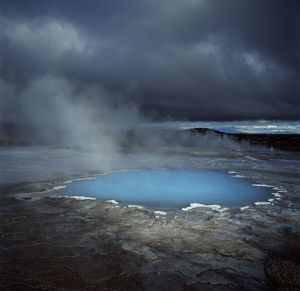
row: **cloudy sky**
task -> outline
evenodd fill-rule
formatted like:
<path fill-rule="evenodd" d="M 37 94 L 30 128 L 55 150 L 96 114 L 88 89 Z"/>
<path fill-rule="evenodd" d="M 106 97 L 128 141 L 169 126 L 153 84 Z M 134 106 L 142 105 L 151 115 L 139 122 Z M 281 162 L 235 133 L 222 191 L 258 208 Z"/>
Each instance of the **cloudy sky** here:
<path fill-rule="evenodd" d="M 27 89 L 38 87 L 40 91 L 47 87 L 47 98 L 52 98 L 49 87 L 66 82 L 72 85 L 72 92 L 80 92 L 81 88 L 98 87 L 111 99 L 122 99 L 124 104 L 135 104 L 143 112 L 156 118 L 169 118 L 191 120 L 289 119 L 300 119 L 299 69 L 300 49 L 299 43 L 300 35 L 299 20 L 300 8 L 298 0 L 159 0 L 99 0 L 73 1 L 53 0 L 0 0 L 0 99 L 0 105 L 7 115 L 17 115 L 22 99 L 28 98 L 30 102 L 25 106 L 35 105 L 35 98 L 27 96 L 37 91 Z"/>

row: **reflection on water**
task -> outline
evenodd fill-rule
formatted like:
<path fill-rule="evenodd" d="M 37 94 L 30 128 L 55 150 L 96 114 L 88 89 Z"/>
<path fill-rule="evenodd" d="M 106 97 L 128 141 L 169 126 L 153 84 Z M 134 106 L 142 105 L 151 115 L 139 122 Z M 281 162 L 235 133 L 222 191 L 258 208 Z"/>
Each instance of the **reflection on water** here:
<path fill-rule="evenodd" d="M 175 170 L 144 170 L 142 171 L 134 171 L 116 172 L 101 176 L 92 180 L 76 181 L 70 184 L 67 184 L 65 189 L 52 192 L 58 195 L 76 195 L 94 197 L 102 200 L 113 199 L 124 202 L 146 205 L 155 208 L 179 208 L 193 203 L 212 204 L 218 204 L 224 206 L 240 206 L 259 201 L 267 200 L 268 191 L 262 187 L 253 187 L 249 181 L 245 179 L 235 178 L 226 173 L 209 171 Z"/>

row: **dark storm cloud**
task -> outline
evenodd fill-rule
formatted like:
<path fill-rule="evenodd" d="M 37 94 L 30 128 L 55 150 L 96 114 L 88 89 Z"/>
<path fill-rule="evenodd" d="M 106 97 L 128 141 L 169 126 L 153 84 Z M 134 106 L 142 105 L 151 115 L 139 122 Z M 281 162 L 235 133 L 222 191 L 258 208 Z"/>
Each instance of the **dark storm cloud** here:
<path fill-rule="evenodd" d="M 10 101 L 14 91 L 21 92 L 42 75 L 64 78 L 79 90 L 88 86 L 100 86 L 109 92 L 114 92 L 109 98 L 133 99 L 145 112 L 154 112 L 157 117 L 171 116 L 176 118 L 197 119 L 244 119 L 255 118 L 300 119 L 299 81 L 299 1 L 269 0 L 230 0 L 224 1 L 212 0 L 166 1 L 150 0 L 140 1 L 136 0 L 94 1 L 37 1 L 29 0 L 17 1 L 11 0 L 0 2 L 1 19 L 0 40 L 1 44 L 0 61 L 1 77 L 0 90 Z"/>

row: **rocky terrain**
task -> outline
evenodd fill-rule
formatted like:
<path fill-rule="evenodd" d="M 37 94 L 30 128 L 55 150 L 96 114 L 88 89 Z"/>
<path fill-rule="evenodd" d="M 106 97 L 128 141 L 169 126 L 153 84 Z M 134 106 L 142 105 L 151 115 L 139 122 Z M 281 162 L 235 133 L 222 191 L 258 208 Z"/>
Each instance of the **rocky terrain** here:
<path fill-rule="evenodd" d="M 150 211 L 132 208 L 91 200 L 78 200 L 70 198 L 11 198 L 1 199 L 1 290 L 166 290 L 170 289 L 175 290 L 255 290 L 289 288 L 283 290 L 298 290 L 300 279 L 299 255 L 300 246 L 298 225 L 300 214 L 295 206 L 287 208 L 275 204 L 248 208 L 244 210 L 225 210 L 221 212 L 202 207 L 186 212 L 181 211 L 164 215 L 156 214 Z"/>
<path fill-rule="evenodd" d="M 156 156 L 147 156 L 128 155 L 121 169 L 155 167 L 184 168 L 212 169 L 246 176 L 258 183 L 272 185 L 274 194 L 269 200 L 240 208 L 199 207 L 184 211 L 180 210 L 164 213 L 156 212 L 146 209 L 81 197 L 56 197 L 48 195 L 46 191 L 58 183 L 54 181 L 17 183 L 2 187 L 0 202 L 1 227 L 0 250 L 1 254 L 0 267 L 0 290 L 300 290 L 300 186 L 299 157 L 295 154 L 265 151 L 249 152 L 237 151 L 219 152 L 198 150 L 194 148 L 185 150 L 182 155 Z M 59 161 L 63 158 L 59 155 L 52 169 L 37 168 L 42 176 L 60 177 Z M 28 161 L 44 165 L 44 158 L 39 160 L 40 154 L 36 148 L 28 157 Z M 43 149 L 42 153 L 46 156 L 47 166 L 58 150 L 52 151 Z M 23 168 L 27 170 L 26 150 L 22 149 Z M 26 176 L 28 180 L 40 179 L 35 172 L 30 177 Z M 5 169 L 12 175 L 14 167 Z M 75 159 L 73 153 L 69 159 Z M 5 151 L 5 157 L 10 156 Z M 28 169 L 34 168 L 29 164 Z"/>

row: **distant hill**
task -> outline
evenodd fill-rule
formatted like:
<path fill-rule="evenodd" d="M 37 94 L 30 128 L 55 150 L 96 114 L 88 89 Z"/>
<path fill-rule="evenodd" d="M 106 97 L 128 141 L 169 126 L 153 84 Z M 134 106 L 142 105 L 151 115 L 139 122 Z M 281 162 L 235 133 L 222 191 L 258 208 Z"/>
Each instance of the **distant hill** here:
<path fill-rule="evenodd" d="M 222 136 L 227 136 L 237 141 L 247 141 L 251 144 L 256 145 L 260 145 L 268 147 L 272 147 L 277 149 L 289 151 L 295 151 L 300 152 L 300 134 L 260 134 L 238 133 L 227 133 L 216 130 L 205 128 L 195 128 L 188 130 L 193 134 L 201 134 L 203 135 L 211 133 Z"/>

